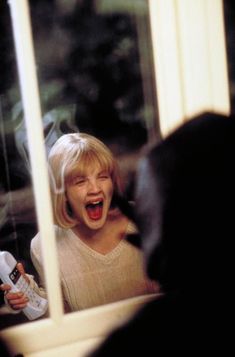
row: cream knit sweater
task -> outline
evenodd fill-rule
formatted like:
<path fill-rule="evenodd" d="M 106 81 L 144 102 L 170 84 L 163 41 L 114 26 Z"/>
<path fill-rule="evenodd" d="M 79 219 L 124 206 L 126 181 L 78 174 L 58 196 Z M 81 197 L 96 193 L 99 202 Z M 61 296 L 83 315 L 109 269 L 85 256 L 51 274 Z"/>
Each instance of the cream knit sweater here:
<path fill-rule="evenodd" d="M 142 252 L 129 243 L 125 240 L 121 240 L 119 244 L 110 252 L 104 255 L 97 252 L 90 248 L 69 229 L 63 229 L 55 226 L 61 282 L 65 307 L 66 311 L 75 311 L 116 301 L 140 295 L 157 292 L 157 287 L 147 279 L 144 273 Z M 31 243 L 31 258 L 40 278 L 42 286 L 44 286 L 43 269 L 43 259 L 41 249 L 40 234 L 38 233 L 33 239 Z M 133 232 L 133 226 L 129 224 L 126 234 Z"/>

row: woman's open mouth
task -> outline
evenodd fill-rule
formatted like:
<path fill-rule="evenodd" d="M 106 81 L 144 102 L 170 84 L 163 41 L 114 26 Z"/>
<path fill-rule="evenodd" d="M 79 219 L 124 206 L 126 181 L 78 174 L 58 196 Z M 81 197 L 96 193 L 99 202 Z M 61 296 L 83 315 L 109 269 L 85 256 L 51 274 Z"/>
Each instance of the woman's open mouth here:
<path fill-rule="evenodd" d="M 96 201 L 88 203 L 86 206 L 87 213 L 90 219 L 94 220 L 98 220 L 101 219 L 103 210 L 103 201 L 101 200 L 97 201 Z"/>

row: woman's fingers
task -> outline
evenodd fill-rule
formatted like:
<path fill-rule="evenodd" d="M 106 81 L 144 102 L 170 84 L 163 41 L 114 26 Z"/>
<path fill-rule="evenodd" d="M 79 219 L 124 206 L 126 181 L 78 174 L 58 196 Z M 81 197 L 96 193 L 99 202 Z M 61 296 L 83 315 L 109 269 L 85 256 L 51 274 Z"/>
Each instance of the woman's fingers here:
<path fill-rule="evenodd" d="M 1 284 L 0 286 L 0 290 L 5 292 L 5 297 L 7 300 L 12 309 L 18 310 L 22 309 L 26 307 L 29 300 L 26 295 L 25 296 L 23 292 L 13 292 L 11 291 L 12 287 L 8 284 Z M 22 264 L 23 263 L 18 263 L 17 266 L 17 268 L 22 275 L 25 280 L 29 283 L 29 279 L 25 272 L 24 268 Z"/>
<path fill-rule="evenodd" d="M 11 286 L 8 284 L 1 284 L 0 286 L 0 290 L 5 292 L 11 290 Z"/>
<path fill-rule="evenodd" d="M 6 300 L 7 298 L 8 303 L 13 309 L 18 310 L 22 309 L 26 307 L 29 300 L 22 292 L 11 292 L 11 286 L 7 284 L 1 284 L 0 286 L 0 290 L 4 291 Z"/>
<path fill-rule="evenodd" d="M 12 293 L 10 292 L 6 294 L 6 297 L 9 303 L 12 308 L 17 310 L 26 307 L 29 300 L 22 292 Z"/>
<path fill-rule="evenodd" d="M 22 263 L 17 263 L 17 268 L 19 271 L 23 276 L 27 282 L 28 283 L 29 283 L 29 279 L 25 272 L 24 268 Z"/>

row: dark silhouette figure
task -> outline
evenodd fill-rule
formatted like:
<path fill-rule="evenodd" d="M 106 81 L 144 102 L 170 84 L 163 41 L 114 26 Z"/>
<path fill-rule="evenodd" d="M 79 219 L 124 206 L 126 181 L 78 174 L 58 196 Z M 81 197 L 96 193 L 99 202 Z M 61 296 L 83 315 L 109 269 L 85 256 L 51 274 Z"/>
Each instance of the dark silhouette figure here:
<path fill-rule="evenodd" d="M 173 353 L 180 356 L 205 355 L 228 355 L 232 352 L 233 293 L 234 252 L 232 248 L 235 232 L 234 217 L 235 195 L 235 175 L 234 171 L 235 155 L 235 118 L 214 114 L 206 113 L 191 120 L 182 126 L 155 147 L 151 149 L 141 162 L 137 173 L 136 190 L 135 220 L 139 228 L 142 246 L 145 256 L 146 270 L 149 277 L 161 283 L 164 292 L 162 296 L 147 304 L 127 323 L 110 334 L 105 342 L 91 356 L 168 356 Z"/>
<path fill-rule="evenodd" d="M 3 340 L 1 338 L 0 343 L 0 356 L 3 357 L 11 357 L 10 351 L 9 350 L 7 346 Z"/>

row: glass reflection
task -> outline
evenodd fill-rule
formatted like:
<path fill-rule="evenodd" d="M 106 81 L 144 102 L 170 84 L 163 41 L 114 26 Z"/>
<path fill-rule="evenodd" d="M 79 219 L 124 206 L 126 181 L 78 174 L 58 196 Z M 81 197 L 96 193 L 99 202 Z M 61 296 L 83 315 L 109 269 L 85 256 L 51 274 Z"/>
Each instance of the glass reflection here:
<path fill-rule="evenodd" d="M 148 25 L 148 9 L 145 1 L 99 1 L 95 0 L 83 1 L 73 1 L 67 2 L 59 0 L 55 1 L 30 1 L 36 58 L 40 88 L 42 108 L 44 115 L 44 120 L 54 122 L 55 129 L 50 128 L 58 136 L 66 132 L 77 131 L 89 133 L 97 137 L 110 147 L 114 154 L 118 157 L 124 172 L 127 177 L 126 183 L 128 184 L 141 148 L 148 142 L 159 137 L 156 105 L 154 101 L 153 70 L 151 59 L 150 35 Z M 53 143 L 52 137 L 47 147 Z M 45 117 L 49 115 L 50 119 Z"/>
<path fill-rule="evenodd" d="M 62 134 L 81 132 L 93 135 L 107 145 L 119 162 L 124 180 L 125 193 L 130 200 L 133 191 L 132 179 L 142 147 L 159 136 L 157 128 L 156 109 L 154 101 L 152 78 L 150 39 L 148 24 L 147 7 L 144 1 L 120 5 L 120 1 L 96 1 L 73 1 L 68 4 L 63 1 L 43 2 L 32 2 L 31 11 L 38 73 L 45 131 L 45 140 L 47 151 Z M 82 224 L 78 227 L 63 226 L 60 219 L 56 220 L 57 226 L 55 230 L 58 243 L 58 253 L 62 287 L 66 311 L 74 311 L 131 296 L 156 289 L 143 289 L 143 278 L 134 293 L 129 291 L 127 295 L 117 286 L 120 279 L 116 279 L 116 295 L 115 284 L 108 283 L 107 274 L 101 278 L 99 274 L 82 274 L 85 266 L 79 266 L 79 262 L 86 260 L 94 268 L 100 269 L 101 260 L 109 260 L 107 255 L 101 259 L 101 253 L 93 250 L 92 255 L 84 233 L 89 229 Z M 56 170 L 50 167 L 54 182 L 57 182 L 57 176 L 62 174 L 63 170 L 67 173 L 68 156 L 64 157 L 68 147 L 64 145 L 59 161 L 56 165 Z M 37 256 L 35 260 L 39 273 L 42 265 L 41 254 L 38 248 L 39 235 L 33 241 L 33 251 Z M 67 197 L 71 219 L 77 212 L 76 207 L 72 207 L 72 200 Z M 63 192 L 52 196 L 55 202 L 63 199 Z M 81 176 L 93 178 L 92 173 L 84 171 Z M 109 298 L 104 288 L 104 284 L 109 285 Z M 94 283 L 94 279 L 104 281 L 99 285 Z M 77 165 L 83 165 L 83 161 L 78 158 Z M 55 207 L 55 215 L 57 219 L 59 214 Z M 68 197 L 70 185 L 66 187 Z M 77 153 L 81 147 L 77 143 Z M 143 74 L 143 68 L 149 71 Z M 96 286 L 95 292 L 90 288 Z M 141 256 L 136 259 L 141 262 Z M 75 245 L 71 248 L 73 240 Z M 98 297 L 99 287 L 101 292 Z M 138 42 L 144 39 L 144 43 Z M 124 219 L 120 216 L 119 221 Z"/>
<path fill-rule="evenodd" d="M 145 1 L 94 1 L 31 0 L 30 7 L 41 100 L 45 141 L 47 153 L 59 137 L 66 133 L 83 132 L 93 135 L 101 140 L 108 146 L 119 162 L 124 180 L 125 195 L 131 200 L 133 188 L 133 176 L 143 146 L 160 137 L 155 102 L 147 5 Z M 1 25 L 6 35 L 1 41 L 3 65 L 1 87 L 1 171 L 3 175 L 0 188 L 1 220 L 1 250 L 11 251 L 14 256 L 23 263 L 26 272 L 35 276 L 37 283 L 39 278 L 30 258 L 30 243 L 38 230 L 31 181 L 26 129 L 23 117 L 23 110 L 19 93 L 9 12 L 7 2 L 1 2 Z M 23 314 L 1 317 L 1 323 L 3 327 L 13 324 L 28 321 Z M 3 294 L 0 301 L 3 307 Z"/>
<path fill-rule="evenodd" d="M 37 273 L 32 263 L 30 256 L 30 245 L 32 237 L 37 233 L 37 226 L 34 199 L 31 181 L 30 165 L 29 165 L 26 133 L 23 115 L 23 111 L 19 89 L 11 22 L 9 8 L 7 1 L 2 1 L 0 5 L 0 27 L 1 33 L 0 48 L 1 54 L 0 63 L 1 67 L 0 96 L 0 169 L 1 173 L 0 182 L 0 239 L 1 261 L 1 279 L 0 283 L 5 282 L 4 278 L 15 285 L 21 284 L 21 290 L 28 289 L 28 285 L 20 276 L 18 266 L 16 268 L 14 260 L 21 263 L 27 273 L 38 280 Z M 18 314 L 9 313 L 10 309 L 5 303 L 3 291 L 0 291 L 0 328 L 20 323 L 29 321 L 29 316 L 21 312 Z M 13 254 L 10 257 L 8 253 Z"/>

